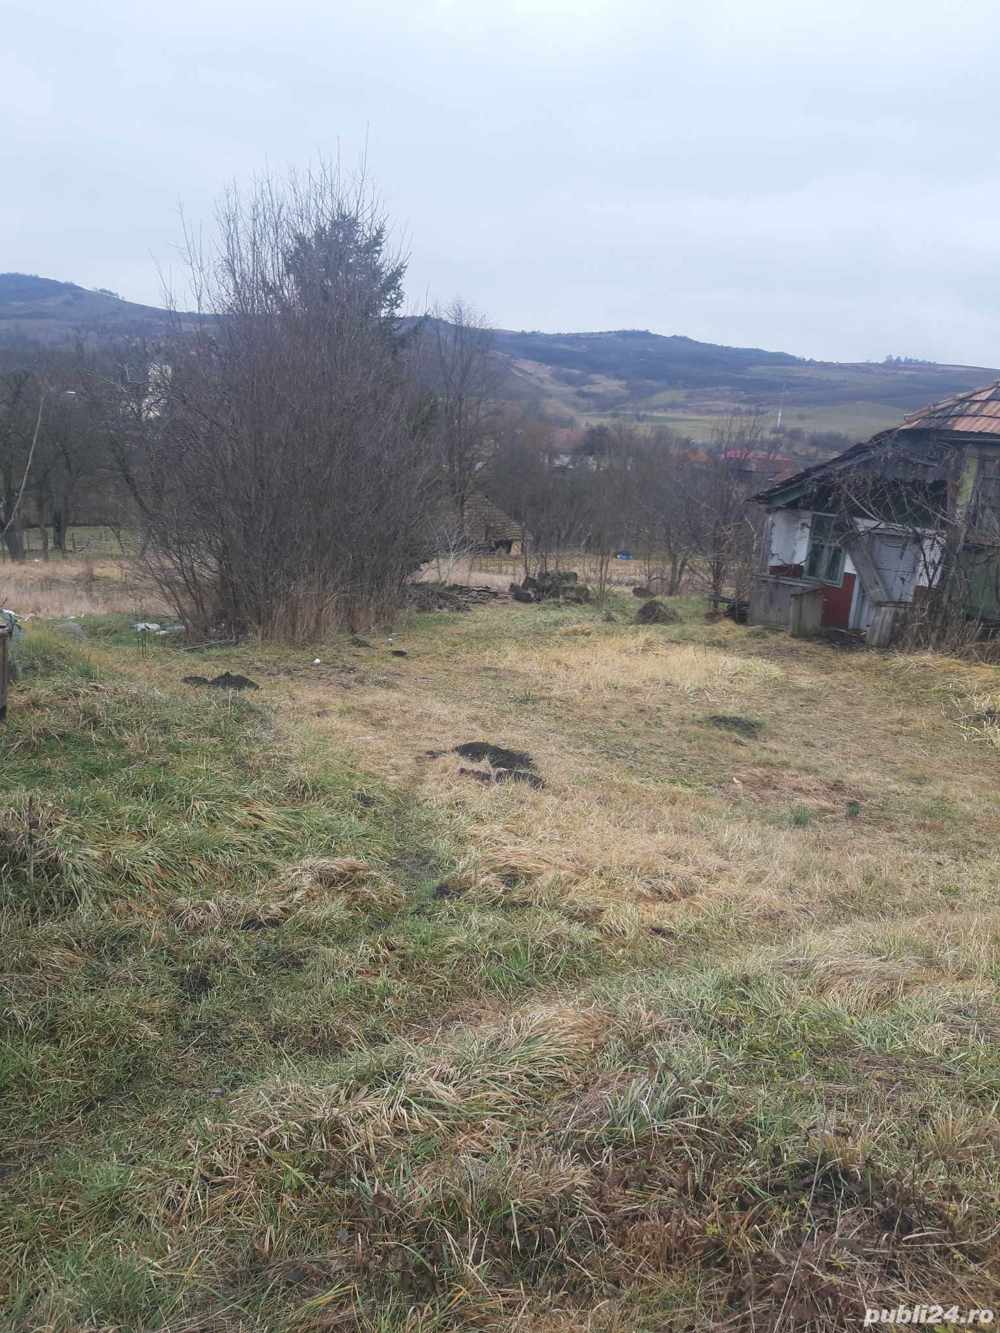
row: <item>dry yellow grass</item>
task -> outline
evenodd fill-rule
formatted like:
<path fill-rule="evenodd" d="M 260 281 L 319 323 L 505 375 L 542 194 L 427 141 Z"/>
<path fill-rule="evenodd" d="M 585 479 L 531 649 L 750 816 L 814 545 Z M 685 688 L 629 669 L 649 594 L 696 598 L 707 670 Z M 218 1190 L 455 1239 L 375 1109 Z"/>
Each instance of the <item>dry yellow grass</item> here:
<path fill-rule="evenodd" d="M 696 631 L 703 641 L 681 641 L 667 633 L 581 621 L 569 611 L 544 634 L 522 632 L 534 609 L 497 608 L 406 639 L 412 655 L 404 671 L 339 693 L 298 683 L 289 688 L 289 711 L 303 731 L 347 747 L 361 765 L 420 795 L 459 821 L 472 846 L 465 871 L 482 888 L 507 877 L 574 906 L 601 910 L 609 928 L 631 929 L 727 914 L 753 932 L 833 924 L 849 913 L 872 917 L 939 902 L 959 878 L 967 892 L 993 897 L 994 877 L 988 861 L 966 855 L 970 821 L 981 838 L 1000 832 L 984 751 L 965 738 L 936 664 L 844 656 L 782 638 L 762 640 L 729 624 Z M 544 791 L 474 783 L 457 770 L 469 766 L 452 755 L 429 759 L 426 754 L 477 738 L 532 752 L 546 784 Z M 760 720 L 762 735 L 750 744 L 714 728 L 708 719 L 721 712 Z M 983 668 L 947 663 L 948 691 L 982 689 Z M 966 806 L 962 825 L 951 814 L 958 793 Z M 505 644 L 504 621 L 520 626 Z M 488 616 L 496 635 L 482 634 Z"/>
<path fill-rule="evenodd" d="M 469 555 L 457 554 L 453 556 L 443 556 L 426 564 L 418 576 L 426 581 L 441 581 L 494 587 L 506 589 L 512 581 L 520 583 L 526 573 L 521 555 Z M 624 589 L 646 584 L 648 572 L 655 576 L 661 565 L 654 561 L 649 571 L 644 561 L 613 559 L 606 570 L 607 583 L 611 588 Z M 571 552 L 563 557 L 561 567 L 577 572 L 581 581 L 592 584 L 599 582 L 602 571 L 601 560 L 587 552 Z"/>
<path fill-rule="evenodd" d="M 158 596 L 145 581 L 139 578 L 126 562 L 71 560 L 32 560 L 22 563 L 5 562 L 0 565 L 0 606 L 11 609 L 24 618 L 54 618 L 70 616 L 130 613 L 139 609 L 147 613 L 166 613 Z"/>
<path fill-rule="evenodd" d="M 455 573 L 451 576 L 455 581 L 486 584 L 495 581 L 497 585 L 506 587 L 511 580 L 520 582 L 524 575 L 523 559 L 518 555 L 472 555 L 453 562 Z M 629 560 L 612 559 L 607 569 L 607 580 L 610 587 L 627 588 L 645 583 L 647 570 L 644 562 L 635 559 Z M 583 582 L 598 583 L 601 573 L 601 561 L 587 552 L 571 552 L 563 556 L 561 567 L 576 571 Z"/>
<path fill-rule="evenodd" d="M 517 646 L 501 650 L 486 663 L 501 671 L 513 673 L 528 683 L 559 694 L 619 694 L 655 700 L 663 689 L 678 689 L 688 695 L 719 703 L 744 699 L 758 687 L 778 683 L 784 674 L 780 666 L 761 659 L 731 654 L 714 647 L 665 641 L 661 633 L 635 632 L 604 634 L 599 639 L 580 634 L 584 626 L 570 625 L 561 634 L 589 639 L 585 642 L 553 643 L 535 647 Z"/>

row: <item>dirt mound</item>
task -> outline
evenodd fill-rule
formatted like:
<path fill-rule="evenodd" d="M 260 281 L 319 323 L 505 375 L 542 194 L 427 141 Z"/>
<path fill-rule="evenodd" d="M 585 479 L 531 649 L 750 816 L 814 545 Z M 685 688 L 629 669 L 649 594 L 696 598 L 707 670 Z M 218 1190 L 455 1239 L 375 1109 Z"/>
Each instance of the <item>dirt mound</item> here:
<path fill-rule="evenodd" d="M 426 752 L 425 757 L 431 759 L 441 758 L 448 754 L 454 754 L 476 763 L 486 763 L 490 768 L 476 769 L 460 766 L 457 772 L 485 785 L 503 783 L 520 783 L 539 790 L 545 786 L 544 780 L 537 774 L 533 757 L 527 752 L 513 750 L 484 741 L 465 742 L 448 750 L 431 750 Z"/>
<path fill-rule="evenodd" d="M 548 600 L 556 600 L 573 604 L 585 604 L 592 600 L 591 588 L 586 583 L 580 583 L 578 574 L 574 571 L 544 571 L 535 576 L 527 576 L 515 593 L 515 585 L 511 584 L 511 594 L 516 600 L 542 602 Z"/>
<path fill-rule="evenodd" d="M 247 676 L 225 672 L 211 679 L 197 675 L 190 675 L 181 678 L 181 682 L 189 685 L 231 690 L 259 689 L 258 684 Z"/>
<path fill-rule="evenodd" d="M 464 743 L 454 747 L 454 752 L 463 758 L 476 762 L 488 761 L 495 768 L 534 770 L 535 764 L 531 755 L 526 752 L 507 749 L 484 741 Z"/>
<path fill-rule="evenodd" d="M 763 724 L 755 720 L 737 715 L 714 714 L 704 718 L 707 724 L 722 730 L 729 731 L 746 738 L 753 739 L 759 735 L 763 728 Z"/>
<path fill-rule="evenodd" d="M 653 599 L 641 605 L 636 614 L 636 622 L 642 624 L 670 624 L 678 622 L 680 618 L 677 612 L 658 599 Z"/>

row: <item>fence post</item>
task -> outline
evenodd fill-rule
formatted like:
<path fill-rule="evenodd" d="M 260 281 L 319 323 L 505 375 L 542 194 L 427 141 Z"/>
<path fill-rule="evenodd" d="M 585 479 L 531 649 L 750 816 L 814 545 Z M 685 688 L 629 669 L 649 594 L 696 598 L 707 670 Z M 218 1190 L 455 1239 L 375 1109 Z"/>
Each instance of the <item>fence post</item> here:
<path fill-rule="evenodd" d="M 4 623 L 0 623 L 0 722 L 6 721 L 7 705 L 8 665 L 8 644 L 10 636 L 10 628 Z"/>

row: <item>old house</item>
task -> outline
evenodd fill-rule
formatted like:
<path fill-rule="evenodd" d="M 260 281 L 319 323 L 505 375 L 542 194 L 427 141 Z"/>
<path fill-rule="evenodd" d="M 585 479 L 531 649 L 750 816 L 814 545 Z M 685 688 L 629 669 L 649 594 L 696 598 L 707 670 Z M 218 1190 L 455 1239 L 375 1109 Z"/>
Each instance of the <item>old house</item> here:
<path fill-rule="evenodd" d="M 463 551 L 486 554 L 496 552 L 519 553 L 523 536 L 521 526 L 480 491 L 472 491 L 461 508 L 452 500 L 443 503 L 433 516 L 431 537 L 437 551 Z"/>
<path fill-rule="evenodd" d="M 831 459 L 778 482 L 752 498 L 767 507 L 761 566 L 754 583 L 749 614 L 751 623 L 781 625 L 800 633 L 831 629 L 863 631 L 871 644 L 885 645 L 907 618 L 949 615 L 992 628 L 1000 624 L 1000 386 L 999 382 L 955 396 L 906 417 L 899 427 L 883 432 Z"/>

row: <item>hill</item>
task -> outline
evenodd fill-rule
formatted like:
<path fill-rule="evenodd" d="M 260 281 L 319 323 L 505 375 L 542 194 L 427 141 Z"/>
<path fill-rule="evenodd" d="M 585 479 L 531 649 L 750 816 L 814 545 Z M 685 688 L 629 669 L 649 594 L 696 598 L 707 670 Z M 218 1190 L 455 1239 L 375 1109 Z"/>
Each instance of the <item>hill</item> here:
<path fill-rule="evenodd" d="M 550 333 L 496 329 L 496 348 L 506 367 L 506 396 L 529 403 L 565 425 L 621 419 L 666 425 L 698 439 L 708 439 L 719 420 L 732 412 L 760 409 L 792 431 L 837 431 L 858 440 L 897 422 L 909 410 L 1000 376 L 998 369 L 925 363 L 839 363 L 814 361 L 788 353 L 707 343 L 679 335 L 664 336 L 647 330 Z M 163 309 L 129 302 L 112 293 L 31 275 L 0 273 L 0 347 L 31 341 L 55 344 L 80 336 L 157 336 L 172 327 L 175 316 Z M 199 316 L 183 315 L 186 324 Z"/>
<path fill-rule="evenodd" d="M 56 344 L 81 336 L 154 336 L 168 330 L 174 317 L 169 311 L 124 300 L 111 291 L 89 290 L 72 283 L 17 273 L 2 273 L 0 277 L 0 346 L 29 342 Z"/>
<path fill-rule="evenodd" d="M 922 405 L 998 377 L 1000 371 L 989 368 L 905 362 L 879 363 L 838 363 L 814 361 L 781 352 L 704 343 L 679 335 L 665 336 L 642 330 L 557 334 L 497 330 L 497 347 L 509 362 L 512 382 L 519 395 L 559 417 L 590 422 L 624 417 L 650 424 L 666 424 L 698 438 L 708 438 L 716 421 L 733 411 L 761 409 L 776 419 L 780 410 L 784 428 L 818 431 L 835 430 L 859 438 L 896 423 L 903 414 Z"/>

